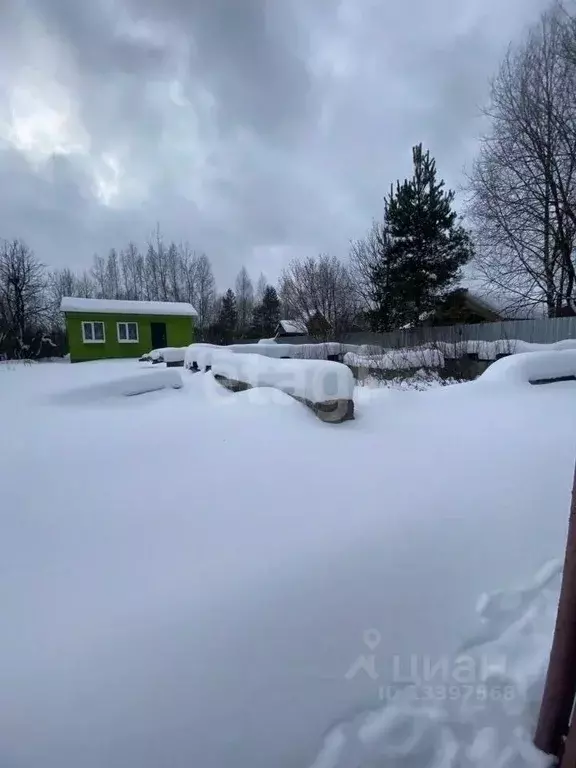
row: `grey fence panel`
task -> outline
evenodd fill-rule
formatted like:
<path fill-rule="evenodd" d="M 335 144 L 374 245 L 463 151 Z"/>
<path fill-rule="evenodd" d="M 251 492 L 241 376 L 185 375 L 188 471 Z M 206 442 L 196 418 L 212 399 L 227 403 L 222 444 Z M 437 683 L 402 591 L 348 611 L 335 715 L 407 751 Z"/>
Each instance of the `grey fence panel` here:
<path fill-rule="evenodd" d="M 380 346 L 388 348 L 415 347 L 422 344 L 440 341 L 451 343 L 467 340 L 478 341 L 519 340 L 535 343 L 551 343 L 565 339 L 576 338 L 576 317 L 566 318 L 541 318 L 537 319 L 449 326 L 429 327 L 394 331 L 382 334 L 370 333 L 353 333 L 341 340 L 347 343 Z"/>
<path fill-rule="evenodd" d="M 399 348 L 419 346 L 423 344 L 439 341 L 454 343 L 465 340 L 478 341 L 519 340 L 535 343 L 551 343 L 566 339 L 576 338 L 576 317 L 544 318 L 488 323 L 468 324 L 449 326 L 427 327 L 394 331 L 387 333 L 357 332 L 348 334 L 335 340 L 345 344 L 378 346 L 389 348 Z M 308 344 L 319 343 L 318 339 L 308 336 L 278 337 L 275 342 L 285 344 Z M 234 343 L 255 343 L 255 340 L 247 340 Z"/>

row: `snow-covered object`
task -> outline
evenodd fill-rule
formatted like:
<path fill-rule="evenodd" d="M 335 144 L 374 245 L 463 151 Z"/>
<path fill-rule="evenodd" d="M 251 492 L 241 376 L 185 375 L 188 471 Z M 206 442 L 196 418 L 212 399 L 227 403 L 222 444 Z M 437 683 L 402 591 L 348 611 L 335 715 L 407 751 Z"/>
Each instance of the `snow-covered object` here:
<path fill-rule="evenodd" d="M 142 315 L 189 316 L 196 316 L 198 313 L 190 303 L 176 302 L 145 301 L 123 300 L 97 299 L 70 297 L 63 297 L 61 301 L 60 310 L 64 312 L 75 312 L 112 313 Z"/>
<path fill-rule="evenodd" d="M 60 399 L 67 402 L 82 403 L 95 402 L 109 398 L 138 395 L 169 388 L 178 389 L 183 386 L 182 379 L 179 372 L 172 369 L 151 370 L 135 375 L 103 381 L 67 391 L 61 395 Z"/>
<path fill-rule="evenodd" d="M 549 344 L 532 343 L 514 339 L 502 339 L 497 341 L 467 340 L 450 342 L 442 341 L 431 342 L 417 347 L 411 347 L 396 349 L 385 348 L 377 345 L 355 345 L 345 344 L 339 345 L 341 350 L 364 357 L 372 357 L 391 354 L 407 356 L 413 353 L 419 355 L 425 350 L 435 350 L 443 355 L 447 359 L 457 359 L 468 354 L 476 354 L 480 360 L 496 360 L 498 356 L 516 354 L 527 352 L 552 351 L 561 351 L 567 349 L 576 349 L 576 339 L 568 339 Z"/>
<path fill-rule="evenodd" d="M 379 355 L 363 355 L 349 352 L 344 355 L 344 364 L 355 367 L 383 370 L 400 370 L 410 368 L 418 369 L 423 367 L 430 368 L 440 368 L 444 366 L 444 355 L 437 349 L 418 348 L 420 349 L 403 349 L 390 351 Z"/>
<path fill-rule="evenodd" d="M 259 343 L 250 344 L 234 344 L 220 348 L 226 350 L 230 353 L 248 354 L 264 356 L 278 359 L 287 356 L 291 356 L 288 349 L 291 345 L 278 344 L 273 342 L 263 343 Z"/>
<path fill-rule="evenodd" d="M 557 350 L 576 349 L 576 339 L 567 339 L 556 342 L 550 346 Z"/>
<path fill-rule="evenodd" d="M 338 355 L 344 351 L 345 345 L 335 342 L 329 342 L 313 344 L 296 345 L 277 343 L 272 340 L 261 340 L 257 343 L 251 344 L 234 344 L 223 347 L 215 345 L 203 344 L 194 344 L 189 346 L 185 360 L 185 366 L 190 368 L 196 348 L 205 347 L 237 354 L 250 355 L 258 355 L 275 359 L 285 358 L 311 360 L 326 360 L 329 356 Z"/>
<path fill-rule="evenodd" d="M 168 348 L 164 348 L 162 351 L 162 358 L 163 362 L 168 363 L 184 362 L 187 347 L 172 347 Z"/>
<path fill-rule="evenodd" d="M 227 348 L 206 343 L 195 343 L 187 347 L 185 351 L 184 364 L 184 368 L 191 368 L 195 362 L 199 368 L 203 369 L 208 365 L 212 365 L 212 359 L 219 353 L 225 352 Z"/>
<path fill-rule="evenodd" d="M 567 349 L 576 349 L 576 340 L 565 340 L 550 344 L 545 344 L 526 342 L 522 340 L 509 340 L 505 339 L 491 342 L 485 341 L 474 341 L 470 340 L 465 343 L 466 351 L 470 354 L 477 354 L 480 360 L 494 360 L 500 355 L 512 355 L 526 353 L 550 351 L 561 351 Z M 450 345 L 446 343 L 445 347 L 449 349 Z"/>
<path fill-rule="evenodd" d="M 480 377 L 480 382 L 496 381 L 525 384 L 548 380 L 561 379 L 569 377 L 576 377 L 576 349 L 564 349 L 566 350 L 522 353 L 503 358 L 492 363 Z"/>
<path fill-rule="evenodd" d="M 166 348 L 160 348 L 154 349 L 143 355 L 141 359 L 156 362 L 184 362 L 187 347 L 168 347 Z"/>
<path fill-rule="evenodd" d="M 319 403 L 336 400 L 349 400 L 353 398 L 355 382 L 353 375 L 349 368 L 337 362 L 318 360 L 277 360 L 256 355 L 246 355 L 219 353 L 212 360 L 212 372 L 232 380 L 246 383 L 253 387 L 274 387 L 290 395 L 298 397 L 312 403 Z"/>
<path fill-rule="evenodd" d="M 145 359 L 157 362 L 164 360 L 164 354 L 168 348 L 158 348 L 152 350 L 144 355 L 143 356 Z"/>
<path fill-rule="evenodd" d="M 222 376 L 233 381 L 243 382 L 253 387 L 274 387 L 286 393 L 306 400 L 313 403 L 325 402 L 340 399 L 352 399 L 355 383 L 352 373 L 348 367 L 336 362 L 320 360 L 278 360 L 255 354 L 241 354 L 221 348 L 199 348 L 192 350 L 188 348 L 187 361 L 196 363 L 201 369 L 209 365 L 213 374 Z"/>

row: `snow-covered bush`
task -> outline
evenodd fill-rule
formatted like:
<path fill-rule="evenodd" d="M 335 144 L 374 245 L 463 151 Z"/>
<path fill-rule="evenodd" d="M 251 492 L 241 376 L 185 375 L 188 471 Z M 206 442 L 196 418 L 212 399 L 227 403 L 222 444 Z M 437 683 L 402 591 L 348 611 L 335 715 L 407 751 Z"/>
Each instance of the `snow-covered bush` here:
<path fill-rule="evenodd" d="M 427 368 L 442 368 L 445 362 L 443 354 L 437 349 L 422 347 L 421 348 L 403 349 L 374 352 L 367 350 L 362 353 L 347 352 L 344 356 L 344 363 L 357 368 L 366 368 L 381 371 Z"/>
<path fill-rule="evenodd" d="M 384 377 L 380 375 L 374 375 L 373 372 L 368 371 L 365 377 L 357 380 L 357 386 L 363 387 L 369 389 L 383 389 L 406 390 L 425 391 L 430 389 L 462 383 L 462 380 L 450 377 L 443 378 L 437 371 L 421 369 L 420 370 L 405 372 L 400 376 Z"/>

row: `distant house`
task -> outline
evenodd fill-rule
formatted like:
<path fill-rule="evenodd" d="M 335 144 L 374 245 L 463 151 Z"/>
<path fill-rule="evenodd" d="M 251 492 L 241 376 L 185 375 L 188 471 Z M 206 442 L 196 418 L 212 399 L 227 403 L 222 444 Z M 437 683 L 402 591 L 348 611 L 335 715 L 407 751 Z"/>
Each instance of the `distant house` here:
<path fill-rule="evenodd" d="M 290 336 L 304 336 L 308 335 L 308 330 L 304 322 L 297 320 L 280 320 L 275 331 L 275 337 Z"/>
<path fill-rule="evenodd" d="M 528 319 L 532 319 L 538 314 L 534 307 L 529 305 L 519 305 L 517 299 L 503 296 L 491 295 L 484 295 L 466 288 L 458 288 L 450 293 L 431 315 L 424 321 L 425 325 L 441 325 L 474 324 L 478 323 Z"/>
<path fill-rule="evenodd" d="M 63 297 L 60 308 L 64 314 L 71 362 L 113 358 L 139 357 L 152 349 L 170 346 L 179 347 L 188 345 L 194 341 L 194 318 L 198 314 L 190 303 L 95 299 Z"/>

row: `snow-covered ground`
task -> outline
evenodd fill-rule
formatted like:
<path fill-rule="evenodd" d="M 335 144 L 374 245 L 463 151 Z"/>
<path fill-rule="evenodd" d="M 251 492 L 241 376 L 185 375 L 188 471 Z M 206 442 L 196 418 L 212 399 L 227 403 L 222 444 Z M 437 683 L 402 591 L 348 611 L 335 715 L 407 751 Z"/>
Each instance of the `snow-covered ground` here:
<path fill-rule="evenodd" d="M 0 366 L 1 439 L 0 450 L 0 766 L 8 768 L 331 768 L 542 765 L 542 759 L 529 745 L 550 644 L 559 585 L 557 559 L 563 556 L 576 443 L 576 382 L 539 386 L 484 380 L 420 392 L 357 388 L 356 421 L 325 425 L 303 406 L 276 390 L 256 389 L 234 395 L 218 386 L 211 375 L 178 371 L 185 385 L 128 398 L 109 383 L 135 374 L 154 375 L 160 367 L 129 361 Z"/>

